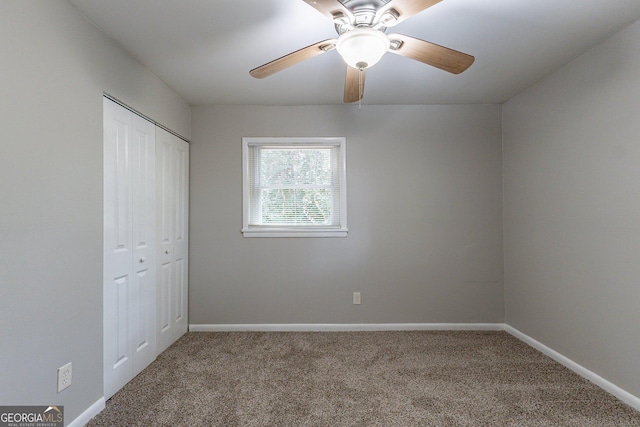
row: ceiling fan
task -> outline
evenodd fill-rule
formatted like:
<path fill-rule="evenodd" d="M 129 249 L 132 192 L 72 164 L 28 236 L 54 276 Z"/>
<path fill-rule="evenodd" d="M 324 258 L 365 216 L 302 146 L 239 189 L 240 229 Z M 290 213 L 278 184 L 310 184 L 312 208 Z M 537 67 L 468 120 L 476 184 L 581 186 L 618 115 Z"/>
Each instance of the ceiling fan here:
<path fill-rule="evenodd" d="M 416 60 L 454 74 L 458 74 L 466 70 L 475 61 L 473 56 L 426 41 L 401 34 L 386 34 L 387 29 L 440 2 L 442 0 L 303 0 L 308 4 L 330 18 L 334 23 L 339 38 L 324 40 L 291 53 L 251 70 L 250 75 L 256 78 L 263 78 L 335 48 L 347 64 L 347 68 L 344 93 L 344 102 L 349 103 L 361 100 L 364 94 L 364 84 L 365 70 L 376 64 L 387 51 Z"/>

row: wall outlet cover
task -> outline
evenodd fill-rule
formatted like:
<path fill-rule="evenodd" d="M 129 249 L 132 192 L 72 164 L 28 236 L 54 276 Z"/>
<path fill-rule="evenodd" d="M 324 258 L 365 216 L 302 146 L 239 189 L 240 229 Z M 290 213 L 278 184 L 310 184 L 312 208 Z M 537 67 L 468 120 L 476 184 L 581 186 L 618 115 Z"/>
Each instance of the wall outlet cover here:
<path fill-rule="evenodd" d="M 58 393 L 70 386 L 72 381 L 72 364 L 70 361 L 69 363 L 59 368 L 57 372 L 58 374 L 57 389 Z"/>

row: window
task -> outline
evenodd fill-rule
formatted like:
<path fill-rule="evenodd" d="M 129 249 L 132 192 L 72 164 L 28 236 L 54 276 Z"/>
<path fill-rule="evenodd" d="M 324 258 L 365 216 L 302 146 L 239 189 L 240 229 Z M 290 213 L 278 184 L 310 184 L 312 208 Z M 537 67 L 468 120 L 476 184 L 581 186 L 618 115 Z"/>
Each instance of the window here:
<path fill-rule="evenodd" d="M 343 237 L 347 236 L 346 214 L 345 139 L 341 137 L 313 138 L 268 138 L 244 137 L 243 142 L 243 232 L 244 237 Z"/>

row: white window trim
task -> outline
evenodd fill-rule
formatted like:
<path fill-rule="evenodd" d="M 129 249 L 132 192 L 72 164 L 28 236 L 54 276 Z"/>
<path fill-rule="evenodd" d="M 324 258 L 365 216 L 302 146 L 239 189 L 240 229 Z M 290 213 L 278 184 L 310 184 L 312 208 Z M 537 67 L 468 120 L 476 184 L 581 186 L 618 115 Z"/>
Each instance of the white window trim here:
<path fill-rule="evenodd" d="M 347 222 L 346 158 L 346 139 L 342 137 L 243 137 L 242 155 L 243 183 L 243 225 L 242 229 L 243 237 L 346 237 L 348 233 Z M 250 147 L 256 145 L 294 146 L 298 145 L 305 146 L 314 145 L 339 147 L 340 163 L 340 226 L 301 227 L 297 226 L 286 227 L 278 226 L 249 226 L 250 187 L 249 152 Z"/>

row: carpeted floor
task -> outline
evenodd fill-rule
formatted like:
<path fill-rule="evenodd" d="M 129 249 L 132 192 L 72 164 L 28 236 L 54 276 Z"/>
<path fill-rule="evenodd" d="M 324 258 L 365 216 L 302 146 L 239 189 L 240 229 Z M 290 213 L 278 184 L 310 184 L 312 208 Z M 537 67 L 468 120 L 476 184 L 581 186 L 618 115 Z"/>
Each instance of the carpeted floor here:
<path fill-rule="evenodd" d="M 151 365 L 109 400 L 105 410 L 90 422 L 89 426 L 436 426 L 640 426 L 640 413 L 536 350 L 504 332 L 436 331 L 391 332 L 187 333 Z"/>

